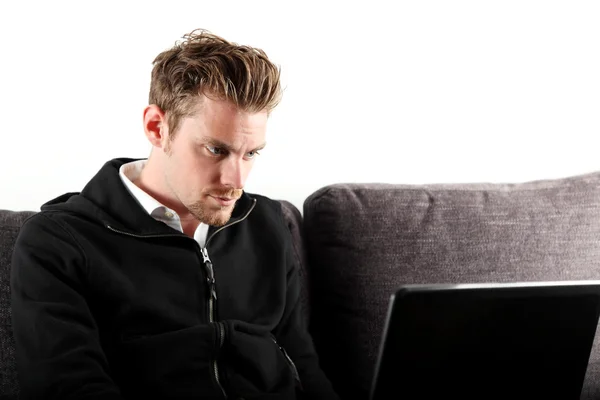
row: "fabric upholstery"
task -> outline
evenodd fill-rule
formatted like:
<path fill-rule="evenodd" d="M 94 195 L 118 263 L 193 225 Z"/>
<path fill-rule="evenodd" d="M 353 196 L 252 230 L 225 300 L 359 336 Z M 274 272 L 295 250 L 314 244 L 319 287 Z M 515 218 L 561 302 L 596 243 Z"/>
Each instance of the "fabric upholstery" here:
<path fill-rule="evenodd" d="M 20 226 L 26 218 L 33 214 L 33 212 L 17 212 L 4 210 L 0 210 L 0 398 L 5 399 L 17 399 L 19 394 L 19 388 L 15 364 L 14 341 L 12 330 L 10 300 L 10 266 L 13 246 Z"/>
<path fill-rule="evenodd" d="M 288 201 L 284 200 L 278 200 L 282 205 L 283 214 L 285 222 L 291 233 L 293 241 L 296 260 L 299 266 L 300 281 L 301 289 L 301 301 L 305 322 L 308 324 L 310 313 L 310 301 L 309 297 L 310 283 L 310 271 L 308 267 L 302 228 L 302 216 L 298 208 Z"/>
<path fill-rule="evenodd" d="M 369 391 L 390 296 L 399 285 L 415 283 L 458 283 L 600 279 L 600 172 L 567 178 L 511 184 L 491 184 L 487 183 L 420 185 L 378 184 L 335 184 L 320 189 L 307 198 L 304 204 L 304 234 L 311 274 L 311 329 L 324 369 L 343 398 L 366 399 Z M 593 352 L 583 398 L 597 398 L 600 393 L 599 346 Z"/>

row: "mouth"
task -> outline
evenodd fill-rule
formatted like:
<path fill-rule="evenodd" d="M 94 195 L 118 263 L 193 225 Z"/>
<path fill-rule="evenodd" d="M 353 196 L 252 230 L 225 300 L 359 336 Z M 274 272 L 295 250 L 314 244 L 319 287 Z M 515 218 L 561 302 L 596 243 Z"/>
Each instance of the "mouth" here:
<path fill-rule="evenodd" d="M 236 201 L 238 199 L 233 198 L 221 197 L 209 196 L 213 199 L 221 206 L 228 206 L 233 205 Z"/>

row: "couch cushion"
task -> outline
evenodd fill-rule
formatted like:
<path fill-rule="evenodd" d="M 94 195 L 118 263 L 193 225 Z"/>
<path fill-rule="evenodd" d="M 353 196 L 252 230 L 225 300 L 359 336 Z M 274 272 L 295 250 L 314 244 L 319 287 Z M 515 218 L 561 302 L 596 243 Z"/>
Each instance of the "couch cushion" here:
<path fill-rule="evenodd" d="M 290 231 L 294 248 L 295 257 L 299 267 L 301 299 L 302 308 L 304 317 L 304 321 L 307 325 L 310 315 L 309 286 L 310 278 L 308 265 L 306 257 L 302 226 L 302 216 L 298 208 L 288 201 L 284 200 L 278 200 L 282 205 L 282 209 L 285 222 Z"/>
<path fill-rule="evenodd" d="M 15 365 L 14 342 L 12 331 L 10 299 L 10 270 L 12 251 L 19 228 L 25 219 L 35 213 L 26 211 L 18 212 L 0 210 L 0 398 L 5 399 L 17 399 L 19 394 L 19 389 Z"/>
<path fill-rule="evenodd" d="M 337 184 L 322 188 L 307 198 L 304 205 L 305 240 L 311 272 L 312 306 L 311 329 L 324 369 L 341 395 L 347 398 L 365 399 L 369 390 L 390 295 L 402 283 L 462 283 L 600 279 L 600 172 L 560 179 L 510 184 L 441 184 L 421 185 L 377 184 Z M 591 399 L 600 393 L 599 376 L 590 376 L 591 372 L 599 370 L 599 353 L 597 345 L 593 352 L 585 391 Z"/>

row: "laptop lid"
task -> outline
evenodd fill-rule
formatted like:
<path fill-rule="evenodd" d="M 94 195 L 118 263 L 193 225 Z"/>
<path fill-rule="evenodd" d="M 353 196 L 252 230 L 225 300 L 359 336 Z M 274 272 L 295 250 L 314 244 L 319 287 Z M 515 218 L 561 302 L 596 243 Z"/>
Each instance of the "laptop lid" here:
<path fill-rule="evenodd" d="M 478 399 L 579 399 L 600 315 L 600 281 L 575 281 L 571 282 L 539 282 L 504 284 L 430 285 L 408 285 L 400 287 L 391 297 L 371 391 L 370 400 L 395 399 L 439 399 L 443 398 Z"/>

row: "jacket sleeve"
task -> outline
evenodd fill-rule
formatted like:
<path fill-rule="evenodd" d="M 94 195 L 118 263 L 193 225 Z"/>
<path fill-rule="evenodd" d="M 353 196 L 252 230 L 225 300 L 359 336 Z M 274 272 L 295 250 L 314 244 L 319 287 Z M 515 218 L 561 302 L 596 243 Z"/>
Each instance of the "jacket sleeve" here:
<path fill-rule="evenodd" d="M 322 400 L 338 400 L 339 396 L 335 392 L 330 382 L 320 367 L 318 356 L 314 347 L 312 339 L 309 333 L 302 314 L 302 303 L 300 299 L 300 283 L 299 266 L 294 253 L 291 236 L 286 228 L 286 261 L 288 270 L 286 306 L 283 318 L 275 332 L 278 341 L 286 351 L 296 366 L 301 382 L 304 395 L 301 399 Z"/>
<path fill-rule="evenodd" d="M 75 237 L 58 222 L 42 213 L 35 215 L 24 223 L 17 238 L 12 256 L 11 277 L 12 320 L 16 349 L 16 358 L 22 399 L 122 399 L 119 390 L 110 377 L 108 363 L 100 345 L 98 330 L 85 298 L 85 277 L 87 273 L 87 265 L 85 256 Z"/>

